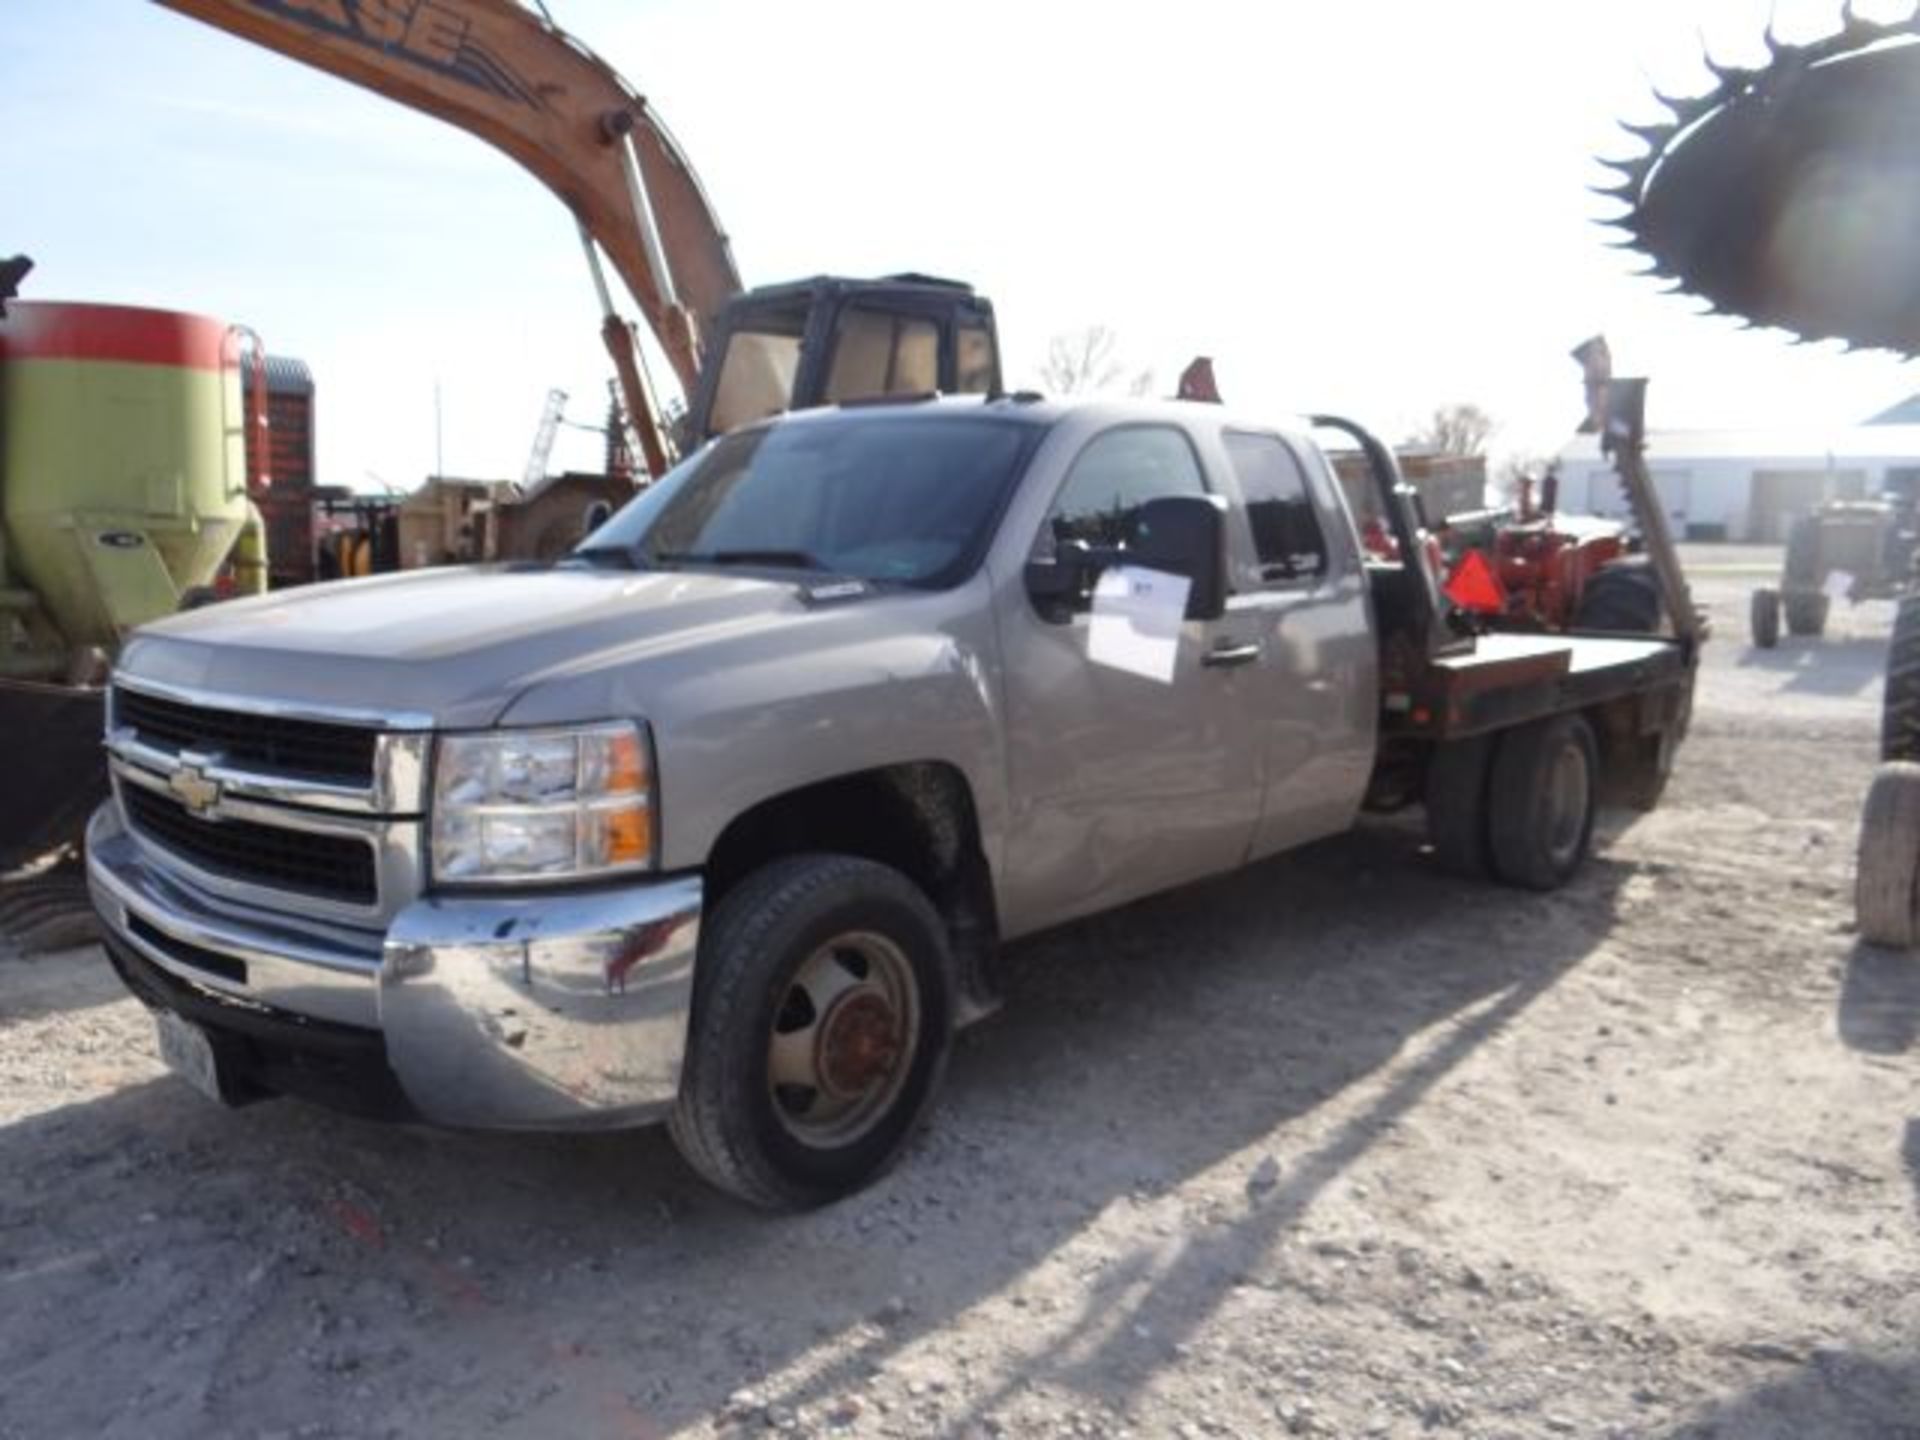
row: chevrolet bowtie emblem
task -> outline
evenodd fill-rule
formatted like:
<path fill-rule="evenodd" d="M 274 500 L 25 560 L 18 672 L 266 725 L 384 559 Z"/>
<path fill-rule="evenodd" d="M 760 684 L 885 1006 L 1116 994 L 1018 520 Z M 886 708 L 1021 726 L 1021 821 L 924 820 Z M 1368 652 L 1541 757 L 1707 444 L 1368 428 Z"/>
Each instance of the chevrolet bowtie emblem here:
<path fill-rule="evenodd" d="M 168 781 L 168 790 L 195 816 L 204 816 L 216 806 L 222 794 L 221 784 L 196 765 L 189 763 L 174 771 Z"/>

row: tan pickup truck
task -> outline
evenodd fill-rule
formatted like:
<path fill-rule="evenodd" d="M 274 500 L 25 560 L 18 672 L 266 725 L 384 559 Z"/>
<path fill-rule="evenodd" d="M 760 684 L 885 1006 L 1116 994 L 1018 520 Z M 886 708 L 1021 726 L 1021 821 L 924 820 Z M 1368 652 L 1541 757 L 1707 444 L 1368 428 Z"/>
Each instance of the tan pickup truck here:
<path fill-rule="evenodd" d="M 691 456 L 555 567 L 410 572 L 213 606 L 140 631 L 116 671 L 106 733 L 114 793 L 89 830 L 89 876 L 116 967 L 156 1015 L 168 1063 L 229 1104 L 282 1093 L 381 1116 L 461 1126 L 552 1129 L 668 1122 L 683 1153 L 710 1181 L 765 1206 L 814 1204 L 864 1184 L 893 1158 L 929 1106 L 957 1028 L 994 1008 L 1000 942 L 1336 834 L 1367 810 L 1426 805 L 1438 864 L 1524 886 L 1556 886 L 1580 866 L 1603 798 L 1653 802 L 1687 721 L 1696 653 L 1688 637 L 1478 635 L 1446 605 L 1386 450 L 1342 421 L 1373 467 L 1403 560 L 1364 553 L 1317 433 L 1198 404 L 1058 404 L 1021 395 L 898 401 L 792 415 L 726 435 Z"/>

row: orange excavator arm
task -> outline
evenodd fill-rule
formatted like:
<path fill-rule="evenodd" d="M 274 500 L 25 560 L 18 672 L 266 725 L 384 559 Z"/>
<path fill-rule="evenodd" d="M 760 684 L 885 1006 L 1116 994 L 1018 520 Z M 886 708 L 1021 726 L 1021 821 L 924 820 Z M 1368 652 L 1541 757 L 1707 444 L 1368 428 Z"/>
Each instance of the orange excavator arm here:
<path fill-rule="evenodd" d="M 509 155 L 569 205 L 583 230 L 607 322 L 604 332 L 653 473 L 661 468 L 656 410 L 635 364 L 632 337 L 614 314 L 593 247 L 597 243 L 631 292 L 689 396 L 697 383 L 706 328 L 740 286 L 726 237 L 685 155 L 639 94 L 591 50 L 513 0 L 157 0 L 170 8 L 459 127 Z"/>

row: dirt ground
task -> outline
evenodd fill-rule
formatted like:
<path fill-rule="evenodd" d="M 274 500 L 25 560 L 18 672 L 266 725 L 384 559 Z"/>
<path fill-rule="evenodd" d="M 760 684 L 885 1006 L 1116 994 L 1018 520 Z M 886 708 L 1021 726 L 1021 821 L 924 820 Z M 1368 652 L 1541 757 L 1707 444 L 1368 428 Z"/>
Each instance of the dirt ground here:
<path fill-rule="evenodd" d="M 1873 761 L 1887 605 L 1837 611 L 1830 638 L 1757 655 L 1745 642 L 1745 599 L 1769 555 L 1703 546 L 1689 552 L 1719 628 L 1668 804 L 1618 833 L 1578 883 L 1548 899 L 1435 876 L 1412 829 L 1389 824 L 1021 946 L 1007 1010 L 964 1038 L 932 1129 L 884 1183 L 851 1201 L 799 1218 L 752 1214 L 702 1189 L 658 1133 L 560 1141 L 373 1127 L 284 1101 L 225 1113 L 160 1071 L 145 1018 L 92 951 L 0 963 L 0 1437 L 930 1435 L 1920 1437 L 1920 960 L 1855 944 L 1849 888 L 1856 817 Z"/>

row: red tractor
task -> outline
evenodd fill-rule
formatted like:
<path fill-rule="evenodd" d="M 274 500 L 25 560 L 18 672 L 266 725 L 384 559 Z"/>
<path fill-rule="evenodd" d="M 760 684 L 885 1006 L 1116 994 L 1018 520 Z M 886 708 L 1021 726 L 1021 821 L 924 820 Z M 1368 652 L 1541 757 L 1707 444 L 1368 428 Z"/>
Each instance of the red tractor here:
<path fill-rule="evenodd" d="M 1600 518 L 1556 514 L 1557 478 L 1551 471 L 1538 483 L 1539 503 L 1531 477 L 1522 477 L 1515 509 L 1473 512 L 1449 517 L 1438 526 L 1437 536 L 1446 561 L 1446 594 L 1461 609 L 1483 617 L 1497 629 L 1548 631 L 1586 630 L 1651 633 L 1659 628 L 1662 612 L 1659 585 L 1649 565 L 1629 555 L 1628 535 L 1618 523 Z"/>

